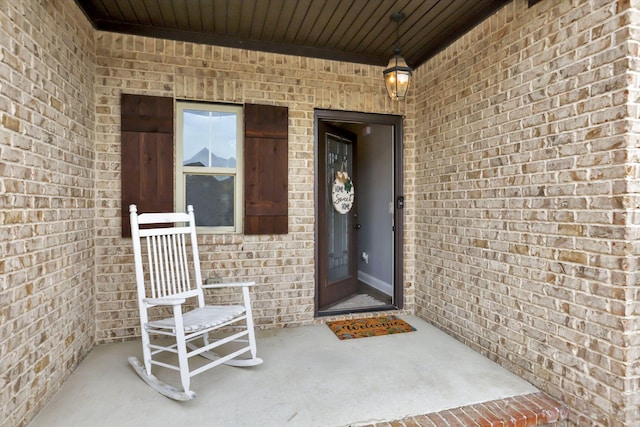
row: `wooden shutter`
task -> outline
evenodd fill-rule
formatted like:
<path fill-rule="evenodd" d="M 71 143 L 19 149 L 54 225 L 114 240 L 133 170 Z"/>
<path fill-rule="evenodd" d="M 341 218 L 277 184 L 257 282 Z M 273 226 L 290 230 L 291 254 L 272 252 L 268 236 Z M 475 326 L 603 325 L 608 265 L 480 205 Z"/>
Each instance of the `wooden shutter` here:
<path fill-rule="evenodd" d="M 284 107 L 249 104 L 245 104 L 244 111 L 245 132 L 244 151 L 244 196 L 245 200 L 244 219 L 244 234 L 286 234 L 288 230 L 288 108 Z"/>
<path fill-rule="evenodd" d="M 137 204 L 139 212 L 169 212 L 174 210 L 174 188 L 173 171 L 174 159 L 173 136 L 173 98 L 122 94 L 121 99 L 121 157 L 122 233 L 123 238 L 131 236 L 129 217 L 129 204 Z"/>

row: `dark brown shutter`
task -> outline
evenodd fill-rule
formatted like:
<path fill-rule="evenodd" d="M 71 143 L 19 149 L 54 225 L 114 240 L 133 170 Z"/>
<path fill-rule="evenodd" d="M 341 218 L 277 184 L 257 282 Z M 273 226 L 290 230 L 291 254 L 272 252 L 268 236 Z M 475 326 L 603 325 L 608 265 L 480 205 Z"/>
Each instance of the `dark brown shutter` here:
<path fill-rule="evenodd" d="M 125 94 L 121 96 L 121 151 L 122 237 L 131 237 L 129 217 L 129 205 L 133 203 L 138 206 L 138 212 L 168 212 L 174 209 L 173 167 L 174 163 L 173 134 L 173 98 Z"/>
<path fill-rule="evenodd" d="M 244 111 L 245 131 L 244 154 L 245 203 L 244 216 L 244 234 L 286 234 L 288 230 L 288 108 L 284 107 L 249 104 L 245 104 Z"/>

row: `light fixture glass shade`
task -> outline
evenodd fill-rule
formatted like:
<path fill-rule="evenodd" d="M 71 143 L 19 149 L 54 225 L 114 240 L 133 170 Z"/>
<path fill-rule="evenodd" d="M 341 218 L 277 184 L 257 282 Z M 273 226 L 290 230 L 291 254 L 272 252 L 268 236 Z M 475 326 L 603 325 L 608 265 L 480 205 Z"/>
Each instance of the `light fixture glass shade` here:
<path fill-rule="evenodd" d="M 404 58 L 396 54 L 389 62 L 387 67 L 383 72 L 386 86 L 388 94 L 392 100 L 401 100 L 405 98 L 409 87 L 412 70 L 407 64 Z"/>

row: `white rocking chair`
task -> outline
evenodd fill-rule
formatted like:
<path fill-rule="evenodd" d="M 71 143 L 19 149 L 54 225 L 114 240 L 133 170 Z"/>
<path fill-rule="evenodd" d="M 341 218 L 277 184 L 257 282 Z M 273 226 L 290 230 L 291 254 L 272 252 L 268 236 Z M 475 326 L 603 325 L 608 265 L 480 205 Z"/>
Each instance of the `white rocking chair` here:
<path fill-rule="evenodd" d="M 199 261 L 193 206 L 188 206 L 187 213 L 144 213 L 138 215 L 136 205 L 129 205 L 142 340 L 143 364 L 134 356 L 128 359 L 138 375 L 150 386 L 167 397 L 178 400 L 191 400 L 197 395 L 189 389 L 191 377 L 223 363 L 234 366 L 254 366 L 263 362 L 255 356 L 257 352 L 249 293 L 249 288 L 255 282 L 240 282 L 209 285 L 203 285 Z M 241 287 L 243 299 L 243 305 L 206 305 L 203 289 L 227 288 Z M 179 371 L 182 386 L 182 390 L 160 380 L 151 373 L 153 365 Z M 173 316 L 157 320 L 158 315 L 150 316 L 153 307 L 172 308 Z M 223 345 L 240 342 L 240 348 L 234 347 L 229 354 L 219 355 L 211 351 Z M 195 356 L 201 356 L 211 360 L 202 366 L 191 370 L 189 359 Z M 145 224 L 164 225 L 158 228 L 139 228 Z"/>

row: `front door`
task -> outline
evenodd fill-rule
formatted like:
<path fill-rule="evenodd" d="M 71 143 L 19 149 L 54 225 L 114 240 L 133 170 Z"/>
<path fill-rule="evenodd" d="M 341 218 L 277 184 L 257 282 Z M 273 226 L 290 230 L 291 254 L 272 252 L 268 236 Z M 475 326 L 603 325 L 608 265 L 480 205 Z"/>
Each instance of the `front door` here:
<path fill-rule="evenodd" d="M 357 242 L 356 233 L 359 226 L 357 221 L 356 184 L 355 158 L 356 152 L 356 135 L 320 121 L 318 131 L 318 181 L 319 185 L 318 204 L 318 280 L 318 306 L 320 310 L 336 302 L 357 292 Z"/>

